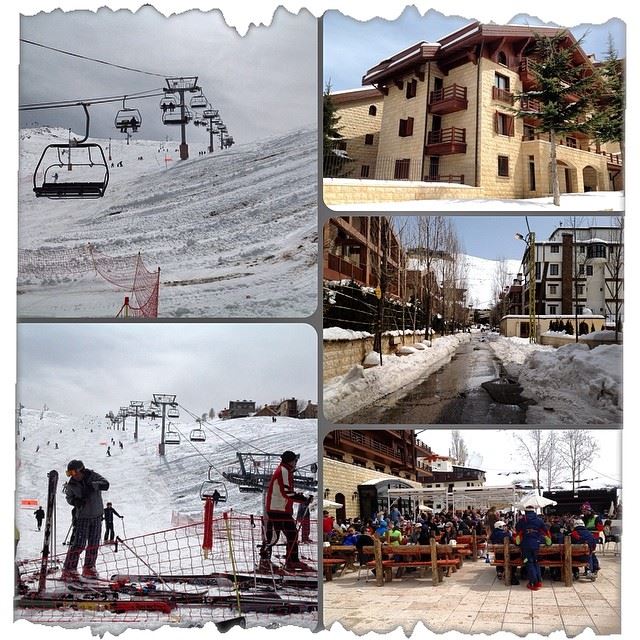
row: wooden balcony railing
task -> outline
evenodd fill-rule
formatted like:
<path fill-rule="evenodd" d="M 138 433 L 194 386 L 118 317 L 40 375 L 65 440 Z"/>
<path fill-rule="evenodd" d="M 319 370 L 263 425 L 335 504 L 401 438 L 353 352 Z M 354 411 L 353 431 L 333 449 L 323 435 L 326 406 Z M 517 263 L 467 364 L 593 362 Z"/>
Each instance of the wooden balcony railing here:
<path fill-rule="evenodd" d="M 466 143 L 466 129 L 454 127 L 450 127 L 445 129 L 433 130 L 428 132 L 428 144 L 462 143 Z"/>
<path fill-rule="evenodd" d="M 467 87 L 454 84 L 447 87 L 443 87 L 430 92 L 430 98 L 429 102 L 431 114 L 446 114 L 465 109 L 468 107 L 467 94 Z"/>
<path fill-rule="evenodd" d="M 513 105 L 514 101 L 514 94 L 506 89 L 500 88 L 496 86 L 492 86 L 492 99 L 498 101 Z"/>
<path fill-rule="evenodd" d="M 337 272 L 341 275 L 345 276 L 359 282 L 364 283 L 365 275 L 365 270 L 342 258 L 330 253 L 328 255 L 328 263 L 329 269 Z"/>

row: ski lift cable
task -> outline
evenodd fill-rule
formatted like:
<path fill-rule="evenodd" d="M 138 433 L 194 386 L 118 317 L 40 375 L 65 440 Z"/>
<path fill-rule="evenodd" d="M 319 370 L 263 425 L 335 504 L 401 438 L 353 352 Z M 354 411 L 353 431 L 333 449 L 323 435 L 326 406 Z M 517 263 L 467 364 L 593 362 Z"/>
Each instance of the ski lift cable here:
<path fill-rule="evenodd" d="M 136 100 L 140 100 L 165 95 L 158 89 L 153 89 L 142 92 L 130 93 L 114 96 L 110 96 L 82 99 L 76 99 L 65 101 L 38 103 L 19 105 L 19 111 L 28 111 L 63 108 L 78 106 L 85 104 L 89 105 L 102 104 L 121 102 L 124 98 Z"/>
<path fill-rule="evenodd" d="M 182 405 L 179 405 L 182 409 L 201 424 L 201 426 L 206 426 L 208 431 L 213 435 L 219 438 L 228 445 L 232 444 L 219 433 L 215 433 L 214 429 L 221 431 L 223 430 L 221 428 L 207 422 L 207 420 L 201 418 Z M 256 451 L 265 455 L 271 455 L 271 452 L 261 449 L 254 444 L 229 433 L 229 436 L 242 444 L 256 450 Z M 299 469 L 303 469 L 311 466 L 317 463 L 311 463 L 297 468 Z"/>
<path fill-rule="evenodd" d="M 166 78 L 168 74 L 162 74 L 138 69 L 118 64 L 72 52 L 50 46 L 22 38 L 19 40 L 24 43 L 50 50 L 66 55 L 98 63 L 128 71 L 130 71 L 152 76 Z"/>
<path fill-rule="evenodd" d="M 204 453 L 178 428 L 176 424 L 169 422 L 169 426 L 172 426 L 188 444 L 192 446 L 195 450 L 207 463 L 213 469 L 222 476 L 222 472 L 218 469 Z"/>

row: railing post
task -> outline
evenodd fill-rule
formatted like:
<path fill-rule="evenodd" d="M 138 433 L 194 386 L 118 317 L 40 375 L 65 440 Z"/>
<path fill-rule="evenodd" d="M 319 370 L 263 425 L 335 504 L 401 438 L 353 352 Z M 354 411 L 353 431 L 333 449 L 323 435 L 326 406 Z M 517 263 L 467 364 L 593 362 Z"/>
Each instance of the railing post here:
<path fill-rule="evenodd" d="M 572 586 L 573 577 L 572 570 L 572 556 L 571 537 L 568 535 L 564 537 L 563 560 L 564 584 L 568 587 Z"/>
<path fill-rule="evenodd" d="M 511 583 L 511 576 L 510 553 L 510 541 L 509 537 L 505 537 L 503 542 L 504 556 L 504 575 L 505 585 L 509 586 Z"/>
<path fill-rule="evenodd" d="M 382 543 L 378 538 L 374 538 L 374 556 L 376 572 L 376 584 L 379 588 L 384 585 L 384 577 L 382 559 L 382 553 L 381 549 Z"/>

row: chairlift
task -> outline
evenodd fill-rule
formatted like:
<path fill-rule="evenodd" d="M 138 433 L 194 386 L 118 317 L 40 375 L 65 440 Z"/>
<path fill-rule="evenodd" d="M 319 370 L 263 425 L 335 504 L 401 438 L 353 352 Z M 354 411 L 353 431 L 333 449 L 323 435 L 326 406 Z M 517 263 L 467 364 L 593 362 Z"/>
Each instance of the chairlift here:
<path fill-rule="evenodd" d="M 160 103 L 160 107 L 163 112 L 163 114 L 167 111 L 173 112 L 179 105 L 180 101 L 175 94 L 167 93 L 163 98 L 162 96 Z"/>
<path fill-rule="evenodd" d="M 200 497 L 203 501 L 207 498 L 213 498 L 214 503 L 223 502 L 227 502 L 228 495 L 225 483 L 218 480 L 214 480 L 211 476 L 213 468 L 211 465 L 208 471 L 207 479 L 202 483 L 200 491 Z"/>
<path fill-rule="evenodd" d="M 244 484 L 246 485 L 239 485 L 239 491 L 243 493 L 260 493 L 263 491 L 263 487 L 262 487 L 258 485 L 248 485 Z"/>
<path fill-rule="evenodd" d="M 192 97 L 189 104 L 191 108 L 196 109 L 202 109 L 206 108 L 208 104 L 208 99 L 202 94 L 201 90 L 199 94 Z"/>
<path fill-rule="evenodd" d="M 165 433 L 165 438 L 164 440 L 165 444 L 175 445 L 179 445 L 181 442 L 181 437 L 179 431 L 172 431 L 169 427 Z"/>
<path fill-rule="evenodd" d="M 196 428 L 191 430 L 190 435 L 190 441 L 197 442 L 206 442 L 206 434 L 204 430 L 200 428 Z"/>
<path fill-rule="evenodd" d="M 186 107 L 181 107 L 174 110 L 169 110 L 163 111 L 162 120 L 163 124 L 168 125 L 177 125 L 188 124 L 193 118 L 192 112 Z"/>
<path fill-rule="evenodd" d="M 220 117 L 218 115 L 219 111 L 218 110 L 210 109 L 205 109 L 202 114 L 203 118 L 207 119 L 212 118 L 216 118 Z"/>
<path fill-rule="evenodd" d="M 225 124 L 221 124 L 218 128 L 220 132 L 227 133 L 228 130 L 226 125 Z"/>
<path fill-rule="evenodd" d="M 122 133 L 137 132 L 142 123 L 142 117 L 139 110 L 134 108 L 126 108 L 126 95 L 123 99 L 123 106 L 117 113 L 115 119 L 115 127 Z"/>
<path fill-rule="evenodd" d="M 168 411 L 167 412 L 167 417 L 175 419 L 179 418 L 179 411 L 177 407 L 169 407 Z"/>
<path fill-rule="evenodd" d="M 109 172 L 104 152 L 99 144 L 86 142 L 89 134 L 89 115 L 86 103 L 82 104 L 86 117 L 86 129 L 84 138 L 80 140 L 72 140 L 67 144 L 52 144 L 45 147 L 33 174 L 33 189 L 36 197 L 45 197 L 53 199 L 91 199 L 103 197 L 109 181 Z"/>

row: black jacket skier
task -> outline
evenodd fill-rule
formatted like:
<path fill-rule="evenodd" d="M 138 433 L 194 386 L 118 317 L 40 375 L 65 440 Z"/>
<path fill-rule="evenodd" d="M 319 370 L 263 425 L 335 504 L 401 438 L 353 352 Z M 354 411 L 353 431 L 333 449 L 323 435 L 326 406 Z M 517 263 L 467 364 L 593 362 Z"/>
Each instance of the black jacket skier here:
<path fill-rule="evenodd" d="M 38 506 L 38 508 L 34 513 L 37 523 L 38 531 L 40 531 L 43 520 L 45 516 L 45 513 L 41 506 Z"/>
<path fill-rule="evenodd" d="M 105 533 L 104 540 L 111 542 L 115 539 L 115 534 L 113 524 L 113 519 L 114 515 L 122 519 L 124 518 L 112 507 L 112 502 L 107 502 L 107 505 L 104 510 L 103 514 L 103 518 L 105 522 Z"/>

